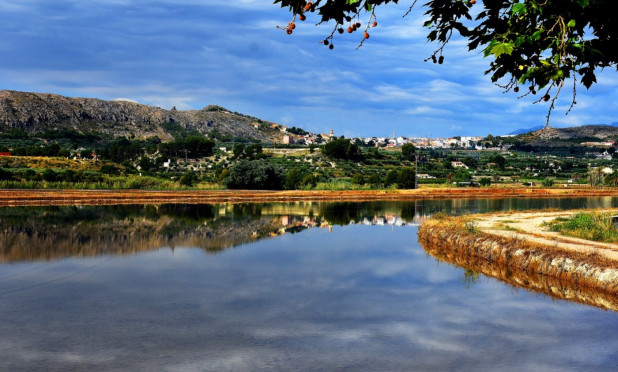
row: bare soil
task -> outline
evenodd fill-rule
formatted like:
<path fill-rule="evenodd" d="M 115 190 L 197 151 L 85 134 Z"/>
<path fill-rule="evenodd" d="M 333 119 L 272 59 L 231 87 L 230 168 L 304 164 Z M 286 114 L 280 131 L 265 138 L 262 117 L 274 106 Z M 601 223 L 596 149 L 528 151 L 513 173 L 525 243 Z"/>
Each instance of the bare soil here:
<path fill-rule="evenodd" d="M 519 240 L 524 240 L 537 243 L 571 252 L 576 252 L 586 254 L 594 254 L 618 262 L 618 244 L 598 242 L 572 237 L 565 236 L 557 232 L 552 232 L 545 224 L 559 217 L 563 217 L 568 218 L 581 211 L 560 211 L 558 212 L 535 212 L 513 213 L 495 214 L 479 216 L 474 218 L 476 227 L 484 233 Z M 618 214 L 618 210 L 595 210 L 595 212 L 609 212 L 614 214 Z"/>

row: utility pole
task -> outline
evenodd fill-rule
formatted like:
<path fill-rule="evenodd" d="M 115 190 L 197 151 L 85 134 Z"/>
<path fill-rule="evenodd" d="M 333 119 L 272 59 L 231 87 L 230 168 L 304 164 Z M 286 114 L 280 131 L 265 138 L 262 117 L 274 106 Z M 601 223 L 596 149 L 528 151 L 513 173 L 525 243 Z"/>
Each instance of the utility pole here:
<path fill-rule="evenodd" d="M 417 189 L 418 187 L 418 156 L 419 155 L 415 154 L 415 187 L 413 188 Z"/>

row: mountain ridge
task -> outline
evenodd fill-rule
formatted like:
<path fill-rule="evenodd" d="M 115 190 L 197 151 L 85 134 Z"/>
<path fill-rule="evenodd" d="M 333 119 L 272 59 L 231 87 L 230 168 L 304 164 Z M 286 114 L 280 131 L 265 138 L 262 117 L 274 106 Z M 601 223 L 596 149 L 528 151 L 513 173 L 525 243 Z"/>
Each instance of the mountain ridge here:
<path fill-rule="evenodd" d="M 5 90 L 0 90 L 0 130 L 15 128 L 31 133 L 58 130 L 73 130 L 81 133 L 98 132 L 115 136 L 144 138 L 156 136 L 164 140 L 172 140 L 173 134 L 172 127 L 207 135 L 216 133 L 225 136 L 253 139 L 264 142 L 280 142 L 282 136 L 279 130 L 279 124 L 232 112 L 220 106 L 210 105 L 198 110 L 168 110 L 127 100 L 118 100 L 110 101 L 94 98 L 73 98 L 50 93 L 36 93 Z"/>
<path fill-rule="evenodd" d="M 572 131 L 577 128 L 598 127 L 618 127 L 618 122 L 614 122 L 610 124 L 589 124 L 578 126 L 563 127 L 561 128 L 548 127 L 547 130 L 551 129 L 554 130 L 559 130 L 557 131 L 563 130 Z M 521 128 L 511 132 L 506 135 L 534 134 L 538 132 L 544 128 L 544 125 L 537 126 L 528 128 Z"/>

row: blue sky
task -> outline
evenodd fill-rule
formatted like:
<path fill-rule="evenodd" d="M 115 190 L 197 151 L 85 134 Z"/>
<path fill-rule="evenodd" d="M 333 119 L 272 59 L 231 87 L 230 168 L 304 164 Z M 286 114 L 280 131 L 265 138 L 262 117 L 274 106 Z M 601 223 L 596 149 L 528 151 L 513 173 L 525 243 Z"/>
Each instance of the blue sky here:
<path fill-rule="evenodd" d="M 532 98 L 518 99 L 515 93 L 504 94 L 483 73 L 490 61 L 477 52 L 468 52 L 464 42 L 457 40 L 446 46 L 444 65 L 423 62 L 438 45 L 426 43 L 426 31 L 420 28 L 423 18 L 420 6 L 409 17 L 401 18 L 411 1 L 403 1 L 397 6 L 380 7 L 376 11 L 379 24 L 363 47 L 356 51 L 362 33 L 336 37 L 334 51 L 318 43 L 332 31 L 330 26 L 313 27 L 318 19 L 311 13 L 305 23 L 298 22 L 293 36 L 275 28 L 286 25 L 291 18 L 290 12 L 265 0 L 0 0 L 0 89 L 53 93 L 70 96 L 109 99 L 124 98 L 165 108 L 198 109 L 210 104 L 218 104 L 232 110 L 291 126 L 298 126 L 314 132 L 323 132 L 333 129 L 337 135 L 354 136 L 414 136 L 494 135 L 544 124 L 547 104 L 532 104 Z M 566 91 L 552 116 L 552 126 L 618 122 L 618 74 L 610 69 L 599 74 L 599 83 L 588 90 L 582 87 L 578 91 L 577 106 L 568 116 L 564 115 L 570 103 L 570 92 Z"/>

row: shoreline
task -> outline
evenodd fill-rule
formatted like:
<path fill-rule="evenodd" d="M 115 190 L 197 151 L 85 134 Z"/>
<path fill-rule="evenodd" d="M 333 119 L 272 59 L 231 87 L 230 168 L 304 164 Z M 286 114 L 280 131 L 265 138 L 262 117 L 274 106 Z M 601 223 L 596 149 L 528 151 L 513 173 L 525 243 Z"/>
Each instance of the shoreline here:
<path fill-rule="evenodd" d="M 86 190 L 64 189 L 59 190 L 39 189 L 34 190 L 24 189 L 0 189 L 0 206 L 94 205 L 145 204 L 174 204 L 178 203 L 195 204 L 276 202 L 317 201 L 398 201 L 432 199 L 510 198 L 558 198 L 618 196 L 618 188 L 536 188 L 514 187 L 488 187 L 484 188 L 423 188 L 407 190 L 296 190 L 276 191 L 254 190 Z"/>
<path fill-rule="evenodd" d="M 419 228 L 418 234 L 419 240 L 424 249 L 438 259 L 484 274 L 510 284 L 544 293 L 553 297 L 571 300 L 616 311 L 618 311 L 618 244 L 604 243 L 566 237 L 548 231 L 541 223 L 576 212 L 571 211 L 549 212 L 538 211 L 536 212 L 494 213 L 453 217 L 436 218 L 425 221 Z"/>

